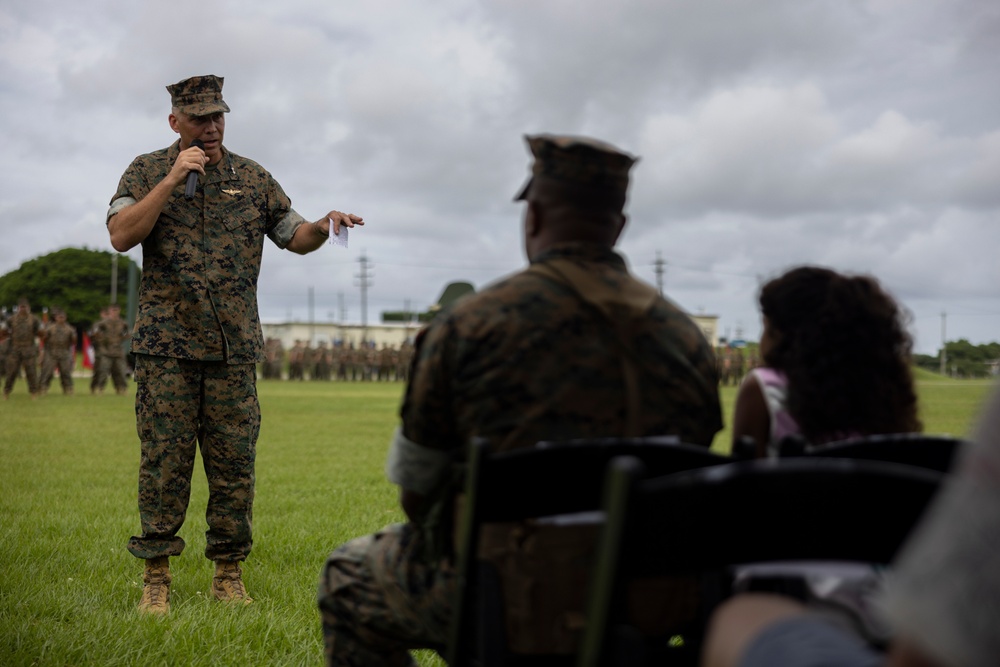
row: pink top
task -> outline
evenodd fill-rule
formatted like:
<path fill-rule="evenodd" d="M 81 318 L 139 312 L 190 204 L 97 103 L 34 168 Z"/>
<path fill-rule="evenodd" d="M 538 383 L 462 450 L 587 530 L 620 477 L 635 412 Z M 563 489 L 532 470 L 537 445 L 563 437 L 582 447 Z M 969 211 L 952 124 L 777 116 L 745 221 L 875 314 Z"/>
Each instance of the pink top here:
<path fill-rule="evenodd" d="M 770 431 L 768 443 L 768 451 L 770 455 L 776 456 L 778 443 L 787 436 L 800 433 L 801 429 L 796 421 L 787 408 L 788 382 L 787 378 L 783 372 L 769 367 L 759 367 L 750 371 L 749 376 L 756 381 L 764 397 L 770 418 Z"/>

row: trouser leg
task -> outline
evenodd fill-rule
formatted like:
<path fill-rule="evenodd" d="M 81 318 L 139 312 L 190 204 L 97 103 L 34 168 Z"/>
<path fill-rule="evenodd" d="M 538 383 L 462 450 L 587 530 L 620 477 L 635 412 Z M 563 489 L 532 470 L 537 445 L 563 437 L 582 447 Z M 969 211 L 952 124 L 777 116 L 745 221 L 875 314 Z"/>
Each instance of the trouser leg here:
<path fill-rule="evenodd" d="M 39 377 L 39 388 L 44 391 L 48 389 L 50 385 L 57 365 L 55 357 L 47 353 L 43 358 L 43 360 Z"/>
<path fill-rule="evenodd" d="M 119 393 L 124 392 L 127 388 L 125 357 L 115 357 L 110 359 L 110 374 L 115 388 Z"/>
<path fill-rule="evenodd" d="M 111 359 L 103 354 L 99 354 L 96 358 L 94 367 L 94 371 L 91 384 L 91 389 L 94 390 L 102 391 L 106 385 L 110 370 Z"/>
<path fill-rule="evenodd" d="M 40 389 L 38 380 L 37 353 L 33 350 L 23 356 L 23 365 L 30 394 L 37 394 Z"/>
<path fill-rule="evenodd" d="M 182 367 L 178 360 L 138 354 L 136 364 L 136 423 L 141 445 L 141 456 L 138 491 L 138 502 L 142 534 L 129 539 L 128 550 L 137 557 L 146 559 L 181 555 L 185 542 L 177 534 L 183 523 L 190 498 L 191 478 L 196 450 L 196 439 L 200 398 L 200 375 L 192 369 Z"/>
<path fill-rule="evenodd" d="M 212 364 L 205 369 L 202 430 L 200 434 L 201 448 L 209 490 L 209 499 L 206 513 L 207 527 L 205 556 L 212 560 L 241 561 L 249 555 L 252 545 L 252 508 L 255 491 L 255 454 L 260 425 L 260 411 L 256 391 L 256 373 L 253 364 L 236 365 Z"/>
<path fill-rule="evenodd" d="M 29 393 L 34 394 L 38 392 L 38 381 L 36 363 L 36 352 L 33 350 L 25 350 L 12 348 L 7 362 L 6 377 L 4 388 L 4 393 L 10 393 L 22 368 L 23 368 L 28 383 Z"/>
<path fill-rule="evenodd" d="M 64 392 L 72 391 L 73 387 L 73 374 L 74 356 L 70 353 L 60 358 L 57 363 L 62 388 Z"/>
<path fill-rule="evenodd" d="M 17 350 L 11 350 L 6 361 L 5 374 L 4 393 L 8 394 L 11 392 L 20 370 L 21 361 Z"/>
<path fill-rule="evenodd" d="M 441 648 L 446 640 L 454 582 L 452 571 L 442 564 L 425 564 L 419 557 L 421 549 L 418 535 L 410 524 L 396 524 L 372 535 L 359 538 L 340 547 L 329 556 L 321 576 L 318 597 L 323 629 L 326 659 L 328 667 L 366 667 L 380 665 L 404 667 L 414 664 L 409 648 Z"/>

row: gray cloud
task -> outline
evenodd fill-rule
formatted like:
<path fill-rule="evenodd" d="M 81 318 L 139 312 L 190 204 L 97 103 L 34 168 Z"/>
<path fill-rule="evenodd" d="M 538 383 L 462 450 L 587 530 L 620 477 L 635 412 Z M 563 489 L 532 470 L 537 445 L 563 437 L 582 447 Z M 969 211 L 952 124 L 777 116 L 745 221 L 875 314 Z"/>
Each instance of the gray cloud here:
<path fill-rule="evenodd" d="M 430 305 L 450 279 L 464 279 L 480 286 L 522 266 L 520 207 L 509 200 L 529 167 L 522 134 L 539 131 L 593 134 L 639 155 L 622 249 L 636 273 L 654 283 L 657 255 L 666 261 L 665 288 L 683 307 L 719 314 L 723 329 L 757 335 L 755 296 L 760 281 L 800 262 L 875 273 L 912 311 L 920 350 L 932 352 L 940 339 L 940 312 L 949 309 L 949 336 L 982 341 L 1000 339 L 998 236 L 1000 153 L 1000 88 L 994 84 L 1000 58 L 1000 6 L 988 0 L 733 1 L 585 0 L 414 3 L 396 0 L 334 5 L 318 0 L 258 1 L 188 0 L 165 4 L 99 0 L 82 5 L 42 0 L 0 7 L 0 113 L 3 117 L 0 272 L 69 244 L 109 249 L 103 216 L 120 174 L 134 156 L 172 143 L 165 85 L 194 74 L 215 73 L 226 77 L 227 147 L 260 162 L 278 178 L 303 216 L 316 219 L 332 208 L 360 213 L 370 224 L 352 235 L 349 251 L 327 248 L 303 258 L 268 247 L 261 276 L 260 303 L 265 318 L 306 317 L 309 288 L 314 290 L 314 317 L 360 319 L 359 261 L 362 251 L 375 268 L 368 312 Z"/>

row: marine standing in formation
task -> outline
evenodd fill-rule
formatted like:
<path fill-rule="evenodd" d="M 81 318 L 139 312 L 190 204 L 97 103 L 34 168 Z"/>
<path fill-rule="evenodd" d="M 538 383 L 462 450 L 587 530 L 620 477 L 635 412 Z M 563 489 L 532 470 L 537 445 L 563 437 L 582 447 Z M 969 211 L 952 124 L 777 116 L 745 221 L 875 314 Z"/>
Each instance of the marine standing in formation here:
<path fill-rule="evenodd" d="M 36 340 L 41 330 L 41 320 L 31 313 L 30 302 L 22 297 L 19 301 L 17 310 L 7 323 L 9 335 L 5 383 L 3 391 L 4 399 L 9 397 L 21 369 L 25 372 L 31 399 L 37 398 L 40 391 L 37 370 L 38 348 Z"/>
<path fill-rule="evenodd" d="M 146 561 L 140 611 L 163 614 L 169 612 L 169 557 L 180 555 L 185 543 L 177 534 L 185 518 L 196 447 L 200 447 L 209 486 L 205 556 L 217 564 L 211 592 L 219 600 L 249 603 L 239 564 L 251 553 L 255 450 L 261 420 L 256 391 L 256 364 L 263 360 L 263 343 L 256 294 L 265 235 L 279 247 L 303 254 L 316 250 L 343 226 L 363 225 L 361 217 L 332 210 L 315 222 L 306 222 L 294 209 L 281 187 L 262 166 L 223 147 L 226 113 L 230 110 L 222 96 L 223 78 L 209 75 L 189 78 L 167 87 L 173 105 L 167 121 L 180 139 L 167 148 L 137 157 L 123 174 L 107 215 L 107 225 L 113 247 L 122 253 L 142 243 L 143 268 L 132 348 L 136 361 L 136 418 L 141 447 L 138 500 L 142 533 L 129 539 L 128 551 Z"/>
<path fill-rule="evenodd" d="M 109 377 L 111 378 L 117 394 L 122 395 L 127 391 L 127 374 L 124 344 L 129 335 L 128 325 L 120 316 L 120 307 L 116 304 L 112 304 L 102 311 L 103 316 L 93 328 L 93 341 L 95 348 L 95 365 L 91 388 L 92 393 L 102 393 Z"/>
<path fill-rule="evenodd" d="M 73 379 L 72 375 L 75 363 L 75 352 L 77 340 L 77 333 L 75 328 L 68 324 L 65 312 L 56 308 L 53 312 L 54 322 L 46 326 L 42 333 L 44 346 L 41 379 L 41 392 L 46 393 L 50 386 L 54 373 L 58 371 L 63 393 L 68 395 L 73 394 Z"/>

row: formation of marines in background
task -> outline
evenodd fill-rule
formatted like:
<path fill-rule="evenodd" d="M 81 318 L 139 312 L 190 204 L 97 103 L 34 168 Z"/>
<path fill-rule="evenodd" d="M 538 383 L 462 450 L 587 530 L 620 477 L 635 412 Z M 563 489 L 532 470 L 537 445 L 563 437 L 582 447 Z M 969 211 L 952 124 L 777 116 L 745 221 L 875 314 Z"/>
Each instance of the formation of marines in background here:
<path fill-rule="evenodd" d="M 413 343 L 406 341 L 399 345 L 384 343 L 380 347 L 372 341 L 360 344 L 320 341 L 314 347 L 304 340 L 297 340 L 288 350 L 278 337 L 265 340 L 265 361 L 260 364 L 260 377 L 265 380 L 358 381 L 407 381 L 414 352 Z M 66 322 L 66 314 L 57 308 L 40 316 L 33 315 L 26 301 L 13 315 L 0 322 L 0 369 L 4 378 L 4 396 L 9 395 L 17 378 L 24 374 L 32 397 L 47 393 L 53 380 L 58 375 L 63 394 L 73 394 L 72 372 L 75 367 L 75 355 L 80 343 L 76 328 Z M 103 308 L 100 317 L 87 333 L 93 349 L 93 370 L 90 387 L 92 394 L 102 394 L 110 379 L 118 395 L 126 392 L 131 369 L 127 361 L 126 347 L 131 333 L 116 304 Z M 759 364 L 755 351 L 725 346 L 717 350 L 716 357 L 719 380 L 722 386 L 738 386 L 747 372 Z"/>
<path fill-rule="evenodd" d="M 265 342 L 265 358 L 261 370 L 261 378 L 267 380 L 277 379 L 331 381 L 407 381 L 414 351 L 413 344 L 407 340 L 399 346 L 384 342 L 380 348 L 374 343 L 356 344 L 335 342 L 331 344 L 321 340 L 314 348 L 305 341 L 297 340 L 287 351 L 279 338 L 268 338 Z"/>
<path fill-rule="evenodd" d="M 0 370 L 4 378 L 4 399 L 9 396 L 18 378 L 23 375 L 27 381 L 29 394 L 34 398 L 48 392 L 54 378 L 58 375 L 62 392 L 67 395 L 74 394 L 73 375 L 76 364 L 76 355 L 81 343 L 76 327 L 67 322 L 67 315 L 61 308 L 45 309 L 41 317 L 32 313 L 30 303 L 23 298 L 12 316 L 0 318 Z M 130 372 L 126 362 L 126 345 L 130 335 L 128 325 L 121 319 L 119 306 L 111 305 L 102 310 L 100 318 L 87 333 L 93 350 L 93 371 L 90 390 L 95 394 L 102 393 L 110 377 L 118 394 L 124 394 L 127 389 Z"/>
<path fill-rule="evenodd" d="M 757 352 L 747 348 L 733 347 L 727 346 L 716 349 L 716 361 L 720 386 L 739 386 L 747 373 L 759 366 L 760 362 Z"/>
<path fill-rule="evenodd" d="M 4 381 L 4 399 L 10 394 L 18 378 L 23 377 L 27 380 L 29 394 L 34 398 L 47 393 L 56 376 L 65 395 L 74 394 L 73 375 L 76 365 L 76 355 L 88 338 L 93 353 L 90 389 L 92 394 L 101 395 L 110 381 L 118 395 L 125 394 L 132 371 L 127 352 L 131 332 L 117 305 L 113 304 L 102 309 L 99 318 L 86 333 L 86 339 L 78 335 L 77 328 L 67 322 L 65 312 L 58 308 L 43 312 L 42 316 L 34 315 L 27 300 L 22 300 L 14 314 L 0 316 L 0 376 Z M 408 341 L 398 345 L 383 343 L 381 347 L 372 342 L 359 344 L 321 341 L 314 347 L 299 339 L 287 352 L 279 338 L 268 338 L 265 344 L 265 361 L 259 365 L 261 379 L 315 380 L 320 381 L 406 381 L 413 356 L 413 344 Z"/>

